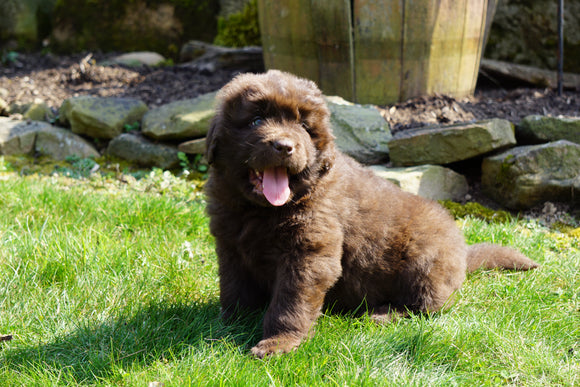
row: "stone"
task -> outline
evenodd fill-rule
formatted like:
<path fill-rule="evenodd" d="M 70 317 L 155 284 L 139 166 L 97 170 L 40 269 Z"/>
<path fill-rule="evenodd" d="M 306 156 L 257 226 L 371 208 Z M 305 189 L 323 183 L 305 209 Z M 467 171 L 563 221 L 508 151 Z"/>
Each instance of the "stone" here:
<path fill-rule="evenodd" d="M 110 141 L 106 151 L 107 154 L 147 167 L 157 167 L 163 169 L 170 169 L 179 166 L 178 149 L 174 146 L 163 144 L 158 144 L 151 141 L 138 133 L 124 133 Z"/>
<path fill-rule="evenodd" d="M 485 193 L 498 202 L 508 208 L 517 210 L 529 208 L 544 201 L 580 201 L 580 145 L 566 140 L 561 140 L 554 142 L 538 145 L 520 146 L 484 159 L 482 165 L 482 187 Z"/>
<path fill-rule="evenodd" d="M 396 184 L 404 191 L 412 193 L 428 199 L 437 200 L 449 200 L 458 201 L 464 199 L 469 189 L 466 178 L 462 175 L 448 168 L 435 165 L 426 165 L 402 168 L 388 168 L 376 165 L 369 167 L 375 174 Z"/>
<path fill-rule="evenodd" d="M 62 104 L 60 110 L 60 122 L 63 124 L 70 124 L 71 130 L 75 133 L 85 135 L 93 138 L 106 139 L 111 139 L 123 133 L 124 126 L 141 120 L 148 109 L 144 102 L 136 99 L 128 98 L 107 98 L 88 96 L 81 96 L 67 99 Z"/>
<path fill-rule="evenodd" d="M 185 142 L 178 145 L 178 151 L 188 154 L 205 154 L 206 150 L 206 137 Z"/>
<path fill-rule="evenodd" d="M 390 130 L 389 125 L 377 109 L 371 106 L 364 106 L 351 103 L 339 97 L 327 97 L 327 103 L 331 114 L 330 121 L 336 140 L 337 147 L 343 152 L 362 163 L 371 164 L 387 160 L 389 155 L 389 150 L 388 143 L 392 137 Z"/>
<path fill-rule="evenodd" d="M 516 127 L 516 136 L 518 143 L 531 144 L 536 144 L 561 140 L 566 140 L 580 144 L 580 118 L 574 117 L 552 117 L 537 115 L 531 115 L 522 119 Z"/>
<path fill-rule="evenodd" d="M 30 154 L 34 149 L 34 145 L 36 138 L 36 133 L 48 125 L 48 124 L 34 121 L 30 122 L 18 120 L 14 120 L 4 117 L 0 117 L 0 154 L 5 155 L 17 155 Z"/>
<path fill-rule="evenodd" d="M 509 121 L 501 119 L 492 119 L 472 123 L 448 125 L 446 126 L 423 128 L 398 132 L 389 143 L 391 162 L 396 166 L 407 166 L 427 164 L 447 164 L 468 159 L 515 145 L 514 127 Z"/>
<path fill-rule="evenodd" d="M 497 2 L 497 7 L 485 52 L 485 58 L 500 60 L 556 70 L 557 66 L 558 24 L 558 1 L 532 0 L 493 0 Z M 580 73 L 580 43 L 580 0 L 566 0 L 564 7 L 564 71 L 575 73 Z"/>
<path fill-rule="evenodd" d="M 56 160 L 63 160 L 70 156 L 77 156 L 81 158 L 96 158 L 100 157 L 100 153 L 86 140 L 68 130 L 50 125 L 47 125 L 43 130 L 36 132 L 35 151 L 48 156 Z"/>
<path fill-rule="evenodd" d="M 8 114 L 8 111 L 9 105 L 4 99 L 0 97 L 0 115 L 4 115 Z"/>
<path fill-rule="evenodd" d="M 62 160 L 69 156 L 75 155 L 82 158 L 91 157 L 99 157 L 100 155 L 96 149 L 87 141 L 79 136 L 67 130 L 53 126 L 47 123 L 38 121 L 29 121 L 11 120 L 6 118 L 0 117 L 0 154 L 5 155 L 19 155 L 30 154 L 35 151 L 57 160 Z"/>
<path fill-rule="evenodd" d="M 215 97 L 217 92 L 212 92 L 193 99 L 182 100 L 173 102 L 148 111 L 143 118 L 142 127 L 142 131 L 145 136 L 157 140 L 174 140 L 198 138 L 206 135 L 209 128 L 210 122 L 214 115 Z"/>
<path fill-rule="evenodd" d="M 166 59 L 161 55 L 155 52 L 145 51 L 138 51 L 136 52 L 126 53 L 115 57 L 110 61 L 111 63 L 120 64 L 137 67 L 144 65 L 149 66 L 157 66 L 163 63 Z"/>
<path fill-rule="evenodd" d="M 9 115 L 22 114 L 23 114 L 28 110 L 32 103 L 20 103 L 14 102 L 9 105 L 6 111 Z"/>
<path fill-rule="evenodd" d="M 55 116 L 51 109 L 46 103 L 42 102 L 37 102 L 39 103 L 34 103 L 30 104 L 24 113 L 22 118 L 26 119 L 38 121 L 49 121 L 54 120 Z"/>

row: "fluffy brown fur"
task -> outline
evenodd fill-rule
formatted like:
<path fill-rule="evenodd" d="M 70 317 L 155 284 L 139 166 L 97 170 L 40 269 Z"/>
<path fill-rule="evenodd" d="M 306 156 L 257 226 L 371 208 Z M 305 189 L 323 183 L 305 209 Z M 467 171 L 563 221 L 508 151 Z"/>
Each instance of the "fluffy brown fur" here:
<path fill-rule="evenodd" d="M 309 334 L 324 305 L 341 310 L 355 310 L 362 305 L 378 320 L 388 320 L 394 315 L 414 311 L 421 312 L 436 311 L 443 307 L 465 279 L 466 272 L 482 266 L 524 270 L 536 267 L 536 263 L 510 248 L 486 244 L 467 246 L 461 233 L 448 213 L 436 203 L 402 191 L 394 185 L 378 177 L 336 149 L 329 123 L 329 112 L 321 93 L 313 82 L 276 70 L 263 74 L 245 74 L 238 76 L 219 92 L 217 112 L 208 136 L 207 156 L 212 168 L 207 188 L 211 232 L 215 235 L 219 267 L 222 313 L 226 319 L 240 309 L 260 309 L 268 306 L 263 322 L 263 338 L 251 351 L 258 357 L 293 350 Z"/>

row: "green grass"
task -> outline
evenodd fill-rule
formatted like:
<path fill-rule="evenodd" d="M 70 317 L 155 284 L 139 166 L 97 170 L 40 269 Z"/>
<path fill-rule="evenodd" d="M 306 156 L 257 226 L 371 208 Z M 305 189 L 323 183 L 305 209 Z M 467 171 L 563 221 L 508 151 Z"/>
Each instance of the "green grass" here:
<path fill-rule="evenodd" d="M 13 341 L 0 343 L 0 386 L 110 385 L 115 386 L 144 386 L 155 380 L 167 386 L 196 385 L 409 385 L 413 386 L 484 385 L 580 385 L 580 244 L 578 239 L 544 228 L 536 223 L 512 220 L 491 224 L 469 217 L 458 220 L 469 242 L 490 241 L 514 246 L 542 264 L 541 269 L 526 273 L 482 271 L 470 274 L 455 303 L 448 311 L 430 316 L 416 316 L 380 327 L 367 319 L 324 314 L 319 320 L 315 337 L 290 354 L 257 361 L 247 351 L 261 336 L 259 314 L 227 326 L 220 321 L 217 269 L 213 240 L 209 234 L 203 198 L 195 184 L 158 171 L 143 179 L 124 182 L 102 178 L 76 180 L 59 177 L 5 177 L 0 184 L 0 334 L 13 334 Z"/>

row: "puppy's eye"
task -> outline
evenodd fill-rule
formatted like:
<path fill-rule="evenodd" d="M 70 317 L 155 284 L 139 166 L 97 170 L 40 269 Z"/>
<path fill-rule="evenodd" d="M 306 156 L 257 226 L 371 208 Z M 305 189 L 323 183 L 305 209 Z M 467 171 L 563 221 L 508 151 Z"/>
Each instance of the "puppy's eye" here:
<path fill-rule="evenodd" d="M 264 123 L 264 119 L 262 117 L 258 116 L 257 116 L 253 118 L 252 119 L 249 125 L 250 128 L 254 128 L 259 126 L 263 124 Z"/>
<path fill-rule="evenodd" d="M 308 124 L 307 122 L 302 122 L 301 125 L 307 132 L 310 136 L 312 138 L 316 138 L 317 136 L 316 131 L 311 128 Z"/>

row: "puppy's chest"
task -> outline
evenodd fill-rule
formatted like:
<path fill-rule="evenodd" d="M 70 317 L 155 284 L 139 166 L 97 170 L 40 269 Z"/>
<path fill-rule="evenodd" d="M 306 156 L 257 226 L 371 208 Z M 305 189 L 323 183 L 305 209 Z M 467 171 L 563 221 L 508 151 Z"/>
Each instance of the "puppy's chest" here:
<path fill-rule="evenodd" d="M 245 265 L 251 268 L 259 271 L 268 270 L 274 270 L 282 260 L 289 259 L 296 251 L 300 249 L 300 238 L 296 238 L 300 231 L 308 227 L 305 224 L 292 219 L 265 217 L 253 217 L 244 219 L 236 245 L 239 253 L 242 258 Z"/>

